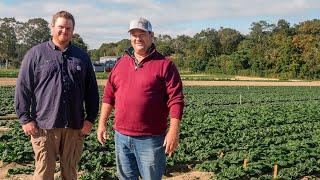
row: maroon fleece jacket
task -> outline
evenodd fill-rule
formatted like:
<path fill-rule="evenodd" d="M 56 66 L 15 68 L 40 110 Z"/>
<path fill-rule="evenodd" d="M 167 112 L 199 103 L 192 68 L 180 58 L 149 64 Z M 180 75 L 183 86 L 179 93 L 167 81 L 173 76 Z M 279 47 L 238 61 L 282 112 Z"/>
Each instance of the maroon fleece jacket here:
<path fill-rule="evenodd" d="M 157 135 L 166 134 L 168 114 L 172 118 L 176 118 L 181 120 L 184 106 L 182 87 L 182 82 L 177 69 L 173 62 L 169 60 L 159 53 L 154 49 L 152 53 L 140 62 L 139 67 L 135 67 L 134 58 L 127 53 L 121 58 L 117 62 L 110 74 L 104 90 L 103 98 L 103 102 L 114 106 L 115 110 L 115 116 L 114 129 L 123 134 L 131 136 Z"/>

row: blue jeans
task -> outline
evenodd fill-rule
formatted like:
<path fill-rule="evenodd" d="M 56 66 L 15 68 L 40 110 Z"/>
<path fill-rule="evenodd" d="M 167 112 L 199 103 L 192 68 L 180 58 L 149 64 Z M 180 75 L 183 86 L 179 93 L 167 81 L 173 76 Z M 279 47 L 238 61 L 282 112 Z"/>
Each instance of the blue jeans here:
<path fill-rule="evenodd" d="M 127 136 L 115 131 L 115 146 L 116 158 L 117 170 L 118 176 L 120 180 L 138 180 L 140 175 L 143 180 L 160 180 L 165 171 L 166 161 L 165 150 L 163 146 L 164 139 L 165 135 L 153 136 Z"/>

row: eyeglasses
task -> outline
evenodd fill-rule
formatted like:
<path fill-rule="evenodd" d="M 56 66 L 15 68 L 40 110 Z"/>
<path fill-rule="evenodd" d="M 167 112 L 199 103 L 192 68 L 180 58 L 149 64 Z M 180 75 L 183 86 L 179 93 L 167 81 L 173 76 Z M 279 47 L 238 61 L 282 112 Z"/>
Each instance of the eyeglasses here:
<path fill-rule="evenodd" d="M 136 39 L 140 38 L 141 39 L 145 38 L 147 35 L 148 34 L 143 33 L 141 34 L 130 34 L 131 38 Z"/>

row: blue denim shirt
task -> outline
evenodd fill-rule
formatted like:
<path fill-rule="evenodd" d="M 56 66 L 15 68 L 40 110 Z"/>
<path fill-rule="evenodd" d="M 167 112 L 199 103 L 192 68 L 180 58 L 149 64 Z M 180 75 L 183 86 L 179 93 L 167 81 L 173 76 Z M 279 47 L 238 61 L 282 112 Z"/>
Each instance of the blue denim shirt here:
<path fill-rule="evenodd" d="M 15 109 L 22 125 L 31 121 L 35 121 L 39 127 L 44 129 L 61 128 L 69 128 L 78 129 L 82 128 L 85 119 L 94 122 L 97 116 L 99 107 L 99 97 L 96 79 L 90 59 L 87 53 L 75 46 L 70 44 L 65 51 L 61 51 L 49 40 L 30 49 L 26 54 L 21 65 L 17 82 L 15 94 Z"/>

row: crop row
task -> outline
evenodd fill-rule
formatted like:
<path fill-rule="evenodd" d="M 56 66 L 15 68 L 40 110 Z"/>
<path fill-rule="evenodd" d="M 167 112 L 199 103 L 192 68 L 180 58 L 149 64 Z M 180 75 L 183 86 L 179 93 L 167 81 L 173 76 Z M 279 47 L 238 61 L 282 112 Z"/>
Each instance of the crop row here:
<path fill-rule="evenodd" d="M 314 87 L 191 87 L 185 88 L 185 92 L 187 99 L 186 106 L 197 106 L 199 109 L 208 107 L 209 108 L 221 108 L 221 105 L 225 106 L 232 105 L 242 105 L 263 104 L 276 103 L 280 104 L 288 102 L 315 101 L 320 101 L 320 88 Z M 0 102 L 0 116 L 14 113 L 13 99 L 14 93 L 14 87 L 0 87 L 0 95 L 2 100 Z M 102 90 L 100 87 L 100 95 L 102 94 Z M 198 101 L 200 96 L 201 101 Z"/>
<path fill-rule="evenodd" d="M 14 105 L 13 107 L 14 99 L 13 101 L 14 95 L 14 87 L 0 86 L 0 98 L 1 96 L 0 104 L 0 116 L 3 116 L 7 114 L 11 114 L 14 113 Z"/>

